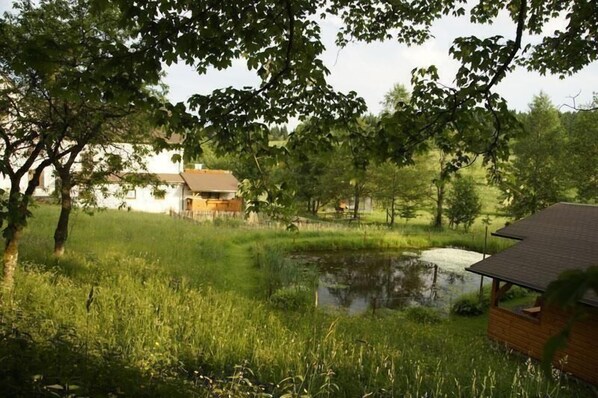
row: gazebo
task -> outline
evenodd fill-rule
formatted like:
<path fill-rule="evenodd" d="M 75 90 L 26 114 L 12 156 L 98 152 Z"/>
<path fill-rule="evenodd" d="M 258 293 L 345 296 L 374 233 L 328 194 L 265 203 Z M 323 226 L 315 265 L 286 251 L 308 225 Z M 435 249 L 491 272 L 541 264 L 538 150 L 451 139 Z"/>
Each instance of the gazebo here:
<path fill-rule="evenodd" d="M 559 203 L 496 231 L 493 235 L 521 241 L 519 243 L 468 268 L 470 271 L 493 279 L 489 314 L 488 333 L 489 338 L 536 359 L 540 360 L 546 340 L 561 331 L 571 316 L 557 307 L 545 305 L 541 297 L 550 283 L 566 270 L 579 269 L 583 270 L 598 265 L 598 206 L 563 203 Z M 565 349 L 558 352 L 554 362 L 555 366 L 593 384 L 598 384 L 598 296 L 589 291 L 580 302 L 586 307 L 587 316 L 574 324 Z M 540 293 L 535 304 L 527 308 L 512 310 L 499 306 L 499 299 L 514 284 Z"/>

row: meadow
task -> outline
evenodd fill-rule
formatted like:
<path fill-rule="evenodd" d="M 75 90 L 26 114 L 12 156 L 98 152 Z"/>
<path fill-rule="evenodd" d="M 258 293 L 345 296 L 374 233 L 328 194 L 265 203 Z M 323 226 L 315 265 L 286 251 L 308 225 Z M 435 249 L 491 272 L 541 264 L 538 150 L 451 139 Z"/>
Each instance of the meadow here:
<path fill-rule="evenodd" d="M 537 364 L 486 339 L 486 316 L 470 317 L 449 316 L 429 317 L 410 312 L 384 311 L 355 316 L 305 306 L 294 310 L 277 308 L 268 298 L 268 274 L 259 264 L 267 253 L 303 250 L 355 250 L 367 248 L 415 249 L 448 245 L 479 249 L 483 243 L 483 231 L 477 226 L 470 233 L 432 230 L 423 223 L 404 225 L 391 231 L 378 225 L 331 228 L 312 231 L 288 232 L 281 229 L 252 228 L 235 223 L 197 224 L 160 215 L 118 211 L 99 212 L 92 216 L 76 212 L 65 257 L 59 260 L 51 256 L 53 228 L 58 212 L 56 207 L 41 205 L 35 209 L 24 237 L 13 300 L 2 304 L 0 316 L 0 390 L 7 396 L 129 396 L 234 397 L 238 396 L 333 397 L 593 397 L 596 390 L 555 370 L 551 376 L 544 375 Z M 492 253 L 502 249 L 509 243 L 492 237 L 487 248 Z"/>

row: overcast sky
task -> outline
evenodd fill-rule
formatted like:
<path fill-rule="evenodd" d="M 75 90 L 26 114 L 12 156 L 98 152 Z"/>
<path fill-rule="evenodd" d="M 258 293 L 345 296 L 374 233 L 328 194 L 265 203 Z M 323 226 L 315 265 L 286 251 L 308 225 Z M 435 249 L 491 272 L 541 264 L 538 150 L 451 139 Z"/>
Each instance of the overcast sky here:
<path fill-rule="evenodd" d="M 455 37 L 472 35 L 483 36 L 502 35 L 506 38 L 514 38 L 515 26 L 509 19 L 502 14 L 493 25 L 473 25 L 464 18 L 457 19 L 450 17 L 443 18 L 432 27 L 434 37 L 421 46 L 409 47 L 390 41 L 369 44 L 353 43 L 342 49 L 335 47 L 334 38 L 339 28 L 338 19 L 327 19 L 322 25 L 323 41 L 327 49 L 322 58 L 330 71 L 329 82 L 336 90 L 344 92 L 355 91 L 364 98 L 371 113 L 380 113 L 382 97 L 396 83 L 409 84 L 411 70 L 416 67 L 423 67 L 435 64 L 439 69 L 442 82 L 450 85 L 458 65 L 447 53 Z M 598 63 L 594 63 L 573 76 L 562 80 L 555 76 L 543 76 L 519 68 L 505 78 L 496 89 L 506 98 L 512 108 L 525 112 L 533 96 L 542 90 L 549 95 L 555 105 L 572 104 L 571 96 L 578 95 L 577 105 L 591 102 L 593 92 L 598 92 Z M 213 89 L 231 86 L 237 87 L 258 85 L 259 81 L 253 72 L 248 71 L 243 61 L 239 60 L 227 71 L 211 71 L 207 74 L 200 76 L 190 67 L 183 65 L 174 65 L 167 68 L 166 82 L 170 87 L 169 97 L 173 102 L 185 101 L 194 93 L 208 93 Z M 563 27 L 563 20 L 555 20 L 548 25 L 544 32 L 550 32 Z M 9 9 L 11 0 L 0 0 L 0 12 Z M 525 36 L 523 42 L 537 42 L 540 38 Z M 290 121 L 290 127 L 294 127 L 297 121 Z"/>

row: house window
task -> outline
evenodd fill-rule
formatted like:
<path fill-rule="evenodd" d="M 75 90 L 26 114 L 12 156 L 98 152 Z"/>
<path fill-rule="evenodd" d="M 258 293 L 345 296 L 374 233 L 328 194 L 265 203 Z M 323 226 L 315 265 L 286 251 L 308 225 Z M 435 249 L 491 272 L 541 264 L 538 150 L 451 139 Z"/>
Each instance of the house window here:
<path fill-rule="evenodd" d="M 136 190 L 132 189 L 134 190 L 127 190 L 125 198 L 128 199 L 136 199 Z"/>

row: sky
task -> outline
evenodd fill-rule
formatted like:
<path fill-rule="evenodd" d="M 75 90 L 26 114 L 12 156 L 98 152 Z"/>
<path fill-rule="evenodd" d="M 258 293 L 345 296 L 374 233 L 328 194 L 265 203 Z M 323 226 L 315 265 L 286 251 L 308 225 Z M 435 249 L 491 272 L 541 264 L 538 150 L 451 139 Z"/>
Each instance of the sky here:
<path fill-rule="evenodd" d="M 329 82 L 336 90 L 343 92 L 354 91 L 365 100 L 370 113 L 378 114 L 382 109 L 381 100 L 396 82 L 409 87 L 412 69 L 435 64 L 439 69 L 442 83 L 451 85 L 459 64 L 449 56 L 448 52 L 454 37 L 474 35 L 487 37 L 500 34 L 506 38 L 515 39 L 515 24 L 502 14 L 493 25 L 473 25 L 463 18 L 459 19 L 447 17 L 437 22 L 432 29 L 433 38 L 420 46 L 408 47 L 393 41 L 373 43 L 352 43 L 340 50 L 333 42 L 340 23 L 333 20 L 326 20 L 322 26 L 322 37 L 327 49 L 322 58 L 330 71 Z M 598 92 L 598 63 L 593 63 L 573 76 L 563 79 L 550 75 L 545 76 L 519 68 L 508 75 L 497 87 L 497 92 L 507 99 L 510 107 L 518 111 L 526 111 L 534 96 L 542 91 L 548 95 L 556 106 L 567 111 L 566 105 L 573 105 L 573 95 L 578 106 L 592 101 L 593 92 Z M 167 68 L 166 82 L 170 87 L 170 99 L 175 102 L 184 101 L 194 93 L 207 93 L 214 89 L 229 86 L 239 87 L 258 84 L 258 80 L 253 73 L 247 71 L 242 61 L 238 61 L 227 72 L 211 71 L 200 77 L 191 68 L 184 65 L 177 65 Z M 564 27 L 564 19 L 556 19 L 546 27 L 545 32 L 552 32 L 556 29 Z M 523 44 L 538 42 L 540 37 L 525 36 Z M 298 121 L 290 120 L 289 127 L 294 127 Z"/>
<path fill-rule="evenodd" d="M 389 91 L 396 82 L 409 86 L 412 69 L 433 64 L 439 68 L 442 83 L 450 85 L 459 64 L 449 56 L 448 52 L 454 37 L 474 35 L 479 36 L 502 35 L 506 38 L 515 39 L 515 25 L 505 15 L 501 15 L 493 25 L 475 25 L 462 18 L 445 17 L 432 27 L 433 38 L 420 46 L 410 47 L 391 41 L 372 43 L 352 43 L 342 49 L 336 47 L 333 40 L 340 25 L 338 21 L 326 20 L 322 26 L 323 41 L 327 49 L 322 58 L 331 73 L 328 80 L 335 89 L 342 92 L 354 91 L 365 100 L 370 112 L 376 114 L 382 110 L 381 102 L 385 93 Z M 598 92 L 598 63 L 594 63 L 573 76 L 562 80 L 555 76 L 545 76 L 519 68 L 508 75 L 497 87 L 497 91 L 506 98 L 512 109 L 525 112 L 534 95 L 542 91 L 549 95 L 555 105 L 567 110 L 564 104 L 573 105 L 572 96 L 576 96 L 577 105 L 591 102 L 593 91 Z M 175 65 L 167 68 L 166 82 L 171 90 L 169 96 L 172 101 L 184 101 L 195 92 L 205 94 L 216 88 L 255 85 L 259 82 L 255 75 L 246 68 L 240 59 L 227 71 L 211 71 L 199 77 L 193 69 L 184 65 Z M 552 32 L 556 29 L 564 27 L 562 18 L 549 23 L 545 31 Z M 541 38 L 525 36 L 523 42 L 538 42 Z M 294 128 L 298 121 L 290 120 L 289 127 Z"/>
<path fill-rule="evenodd" d="M 515 24 L 502 13 L 492 25 L 475 25 L 468 22 L 466 18 L 445 17 L 433 25 L 432 32 L 433 38 L 420 46 L 408 47 L 393 41 L 373 43 L 351 43 L 340 50 L 333 42 L 340 25 L 340 20 L 328 17 L 322 24 L 322 38 L 326 48 L 322 58 L 330 73 L 328 81 L 337 90 L 343 92 L 354 91 L 365 100 L 370 113 L 377 114 L 382 110 L 381 102 L 385 93 L 389 91 L 395 83 L 400 83 L 409 86 L 411 69 L 433 65 L 438 66 L 442 83 L 450 85 L 459 64 L 449 56 L 448 52 L 454 37 L 474 35 L 484 37 L 498 35 L 513 39 L 515 34 Z M 591 103 L 593 92 L 598 92 L 598 63 L 593 63 L 571 77 L 562 80 L 555 76 L 545 76 L 519 68 L 508 75 L 497 87 L 497 91 L 506 98 L 512 109 L 525 112 L 534 95 L 544 91 L 557 107 L 567 110 L 566 105 L 573 105 L 572 96 L 576 96 L 577 105 Z M 212 70 L 200 76 L 189 66 L 178 64 L 167 67 L 165 81 L 170 88 L 169 99 L 174 102 L 184 102 L 195 93 L 206 94 L 217 88 L 255 86 L 260 82 L 254 72 L 248 71 L 243 60 L 238 60 L 226 71 Z M 551 33 L 555 30 L 564 27 L 564 19 L 558 18 L 549 23 L 544 33 Z M 0 12 L 9 9 L 11 0 L 0 0 Z M 538 42 L 540 37 L 524 36 L 524 44 Z M 289 127 L 294 128 L 298 120 L 289 120 Z"/>

